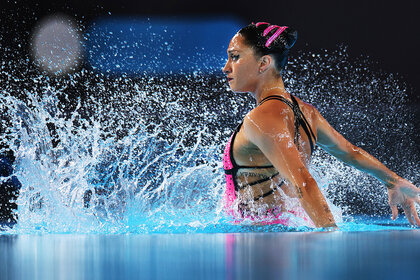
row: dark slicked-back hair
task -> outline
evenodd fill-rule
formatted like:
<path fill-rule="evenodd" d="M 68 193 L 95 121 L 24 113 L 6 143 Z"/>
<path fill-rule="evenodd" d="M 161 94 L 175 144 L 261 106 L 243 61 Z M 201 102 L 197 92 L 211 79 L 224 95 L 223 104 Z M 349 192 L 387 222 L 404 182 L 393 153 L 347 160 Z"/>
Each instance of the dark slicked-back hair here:
<path fill-rule="evenodd" d="M 263 23 L 253 23 L 246 26 L 239 30 L 238 32 L 244 39 L 246 44 L 254 49 L 257 56 L 270 55 L 274 57 L 276 69 L 280 74 L 286 65 L 288 60 L 289 51 L 296 41 L 297 37 L 297 31 L 290 27 L 271 25 L 268 23 Z"/>

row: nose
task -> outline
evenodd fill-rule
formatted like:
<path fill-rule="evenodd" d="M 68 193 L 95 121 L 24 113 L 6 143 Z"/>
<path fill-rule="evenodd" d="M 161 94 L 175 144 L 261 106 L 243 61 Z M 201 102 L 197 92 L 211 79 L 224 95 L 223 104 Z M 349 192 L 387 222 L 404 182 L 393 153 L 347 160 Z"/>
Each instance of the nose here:
<path fill-rule="evenodd" d="M 222 70 L 224 74 L 227 74 L 231 73 L 231 69 L 230 65 L 229 60 L 228 60 Z"/>

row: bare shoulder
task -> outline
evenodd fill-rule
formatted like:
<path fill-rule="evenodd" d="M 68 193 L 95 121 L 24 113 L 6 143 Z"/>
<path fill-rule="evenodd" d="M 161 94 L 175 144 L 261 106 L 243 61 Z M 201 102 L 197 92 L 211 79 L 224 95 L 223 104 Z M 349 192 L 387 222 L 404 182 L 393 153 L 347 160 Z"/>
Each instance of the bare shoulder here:
<path fill-rule="evenodd" d="M 307 103 L 296 97 L 295 98 L 297 99 L 299 106 L 305 117 L 308 121 L 312 129 L 314 130 L 315 134 L 319 126 L 322 125 L 325 120 L 319 111 L 311 104 Z"/>
<path fill-rule="evenodd" d="M 250 119 L 264 122 L 272 120 L 277 120 L 277 121 L 293 113 L 290 109 L 285 103 L 276 101 L 268 101 L 258 106 L 252 110 L 246 115 L 245 120 Z"/>
<path fill-rule="evenodd" d="M 252 134 L 257 133 L 275 133 L 279 131 L 289 127 L 288 122 L 293 123 L 293 111 L 287 105 L 282 102 L 265 102 L 265 103 L 257 107 L 252 110 L 245 116 L 243 124 L 245 132 L 245 134 L 252 133 Z"/>
<path fill-rule="evenodd" d="M 319 112 L 313 105 L 303 101 L 301 99 L 297 97 L 294 98 L 298 101 L 299 106 L 304 114 L 305 114 L 305 117 L 311 117 L 309 116 L 316 117 L 321 114 Z"/>

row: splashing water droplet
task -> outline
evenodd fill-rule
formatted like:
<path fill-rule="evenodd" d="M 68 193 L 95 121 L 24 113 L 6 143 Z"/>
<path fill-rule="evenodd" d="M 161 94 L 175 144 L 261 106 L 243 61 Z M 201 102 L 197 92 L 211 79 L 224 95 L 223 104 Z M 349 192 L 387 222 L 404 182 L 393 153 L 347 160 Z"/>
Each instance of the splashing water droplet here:
<path fill-rule="evenodd" d="M 17 201 L 19 220 L 17 225 L 9 231 L 13 233 L 56 232 L 84 233 L 215 232 L 258 230 L 233 225 L 223 213 L 222 200 L 224 185 L 221 157 L 224 146 L 234 127 L 255 104 L 250 96 L 238 95 L 227 89 L 223 77 L 215 75 L 202 76 L 198 70 L 191 75 L 143 76 L 136 77 L 124 76 L 114 77 L 86 69 L 67 76 L 47 76 L 32 67 L 28 61 L 20 59 L 13 64 L 3 60 L 0 68 L 2 127 L 1 134 L 2 152 L 10 148 L 16 157 L 14 173 L 22 185 Z M 303 53 L 292 59 L 284 74 L 287 90 L 317 107 L 331 124 L 348 138 L 382 160 L 396 158 L 404 162 L 394 162 L 392 168 L 408 179 L 418 180 L 418 154 L 413 139 L 413 116 L 409 110 L 404 110 L 405 87 L 393 76 L 372 72 L 365 61 L 349 63 L 345 48 L 322 55 Z M 361 208 L 366 213 L 384 213 L 387 206 L 384 193 L 371 178 L 344 165 L 318 149 L 312 161 L 311 171 L 326 195 L 347 214 L 357 214 Z M 264 230 L 284 230 L 276 226 Z M 388 137 L 381 137 L 385 131 Z"/>

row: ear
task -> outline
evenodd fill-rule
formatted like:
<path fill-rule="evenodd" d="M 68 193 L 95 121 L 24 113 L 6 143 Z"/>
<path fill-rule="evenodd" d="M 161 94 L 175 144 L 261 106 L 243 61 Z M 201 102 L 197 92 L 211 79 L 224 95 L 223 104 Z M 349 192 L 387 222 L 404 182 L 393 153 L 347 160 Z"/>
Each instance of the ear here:
<path fill-rule="evenodd" d="M 260 60 L 259 72 L 262 73 L 266 71 L 274 62 L 271 56 L 269 55 L 265 55 L 261 57 Z"/>

